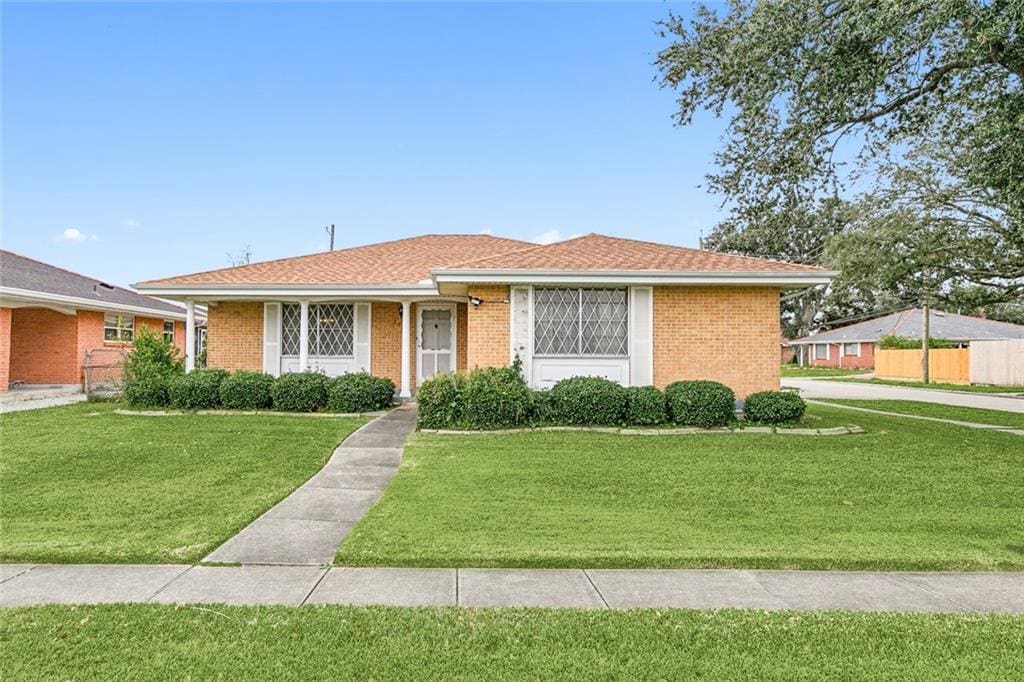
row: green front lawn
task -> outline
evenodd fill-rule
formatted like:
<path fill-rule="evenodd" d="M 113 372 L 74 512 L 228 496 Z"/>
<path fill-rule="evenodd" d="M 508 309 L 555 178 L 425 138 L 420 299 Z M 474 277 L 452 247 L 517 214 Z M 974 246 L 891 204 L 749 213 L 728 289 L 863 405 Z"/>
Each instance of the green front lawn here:
<path fill-rule="evenodd" d="M 809 411 L 826 423 L 859 423 L 869 433 L 829 437 L 751 434 L 635 436 L 571 432 L 460 436 L 415 434 L 406 450 L 402 466 L 381 499 L 342 544 L 335 562 L 356 565 L 555 567 L 720 567 L 969 570 L 1024 569 L 1024 540 L 1020 522 L 1024 512 L 1024 448 L 1020 436 L 817 406 Z"/>
<path fill-rule="evenodd" d="M 339 418 L 244 416 L 201 416 L 145 417 L 116 415 L 112 404 L 84 403 L 71 406 L 1 415 L 2 447 L 0 454 L 0 521 L 2 525 L 1 562 L 127 563 L 196 562 L 310 477 L 326 462 L 336 445 L 366 420 Z"/>
<path fill-rule="evenodd" d="M 147 605 L 118 605 L 86 607 L 37 607 L 0 611 L 0 670 L 11 680 L 54 679 L 560 679 L 1020 679 L 1024 674 L 1024 617 L 972 614 L 885 614 L 834 612 L 687 611 L 683 610 L 586 611 L 534 609 L 493 609 L 489 610 L 328 607 L 182 607 Z"/>
<path fill-rule="evenodd" d="M 870 370 L 829 367 L 824 367 L 808 366 L 802 367 L 792 364 L 781 365 L 781 374 L 782 378 L 791 377 L 795 378 L 820 377 L 849 376 L 870 373 Z"/>
<path fill-rule="evenodd" d="M 843 399 L 818 399 L 824 402 L 881 410 L 896 413 L 930 417 L 1024 429 L 1024 414 L 995 410 L 937 404 L 914 401 L 892 400 L 878 400 L 874 401 Z M 847 412 L 847 420 L 858 421 L 860 415 L 853 412 Z"/>
<path fill-rule="evenodd" d="M 918 381 L 909 381 L 890 379 L 868 378 L 864 379 L 850 379 L 855 382 L 873 384 L 950 391 L 984 393 L 1024 393 L 1024 387 L 959 384 L 932 382 L 926 383 Z"/>

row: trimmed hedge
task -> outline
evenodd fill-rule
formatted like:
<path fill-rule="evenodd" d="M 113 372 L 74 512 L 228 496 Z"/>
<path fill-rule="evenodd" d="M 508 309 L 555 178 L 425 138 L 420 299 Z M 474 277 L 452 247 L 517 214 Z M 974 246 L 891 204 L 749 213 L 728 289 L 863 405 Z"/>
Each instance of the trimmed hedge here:
<path fill-rule="evenodd" d="M 205 369 L 174 377 L 168 384 L 168 395 L 172 406 L 181 409 L 209 409 L 218 407 L 220 403 L 220 387 L 223 380 L 229 376 L 228 371 L 221 369 Z"/>
<path fill-rule="evenodd" d="M 283 374 L 275 380 L 271 389 L 271 394 L 274 408 L 281 411 L 302 412 L 315 412 L 321 410 L 327 403 L 327 388 L 328 378 L 323 374 L 315 372 L 308 371 Z"/>
<path fill-rule="evenodd" d="M 467 377 L 463 394 L 462 419 L 471 427 L 481 429 L 520 426 L 528 423 L 532 417 L 532 393 L 516 367 L 474 369 Z"/>
<path fill-rule="evenodd" d="M 271 390 L 275 380 L 273 376 L 259 372 L 239 370 L 224 379 L 220 385 L 220 399 L 223 407 L 228 409 L 251 410 L 271 408 L 272 402 Z"/>
<path fill-rule="evenodd" d="M 735 396 L 732 390 L 723 384 L 713 381 L 700 380 L 696 381 L 680 381 L 670 384 L 665 392 L 670 418 L 678 424 L 708 428 L 725 425 L 734 419 L 735 405 Z"/>
<path fill-rule="evenodd" d="M 654 386 L 645 386 L 641 387 L 631 387 L 627 389 L 627 403 L 624 423 L 635 425 L 658 425 L 668 420 L 665 395 Z"/>
<path fill-rule="evenodd" d="M 769 424 L 781 424 L 797 422 L 803 417 L 806 409 L 806 402 L 796 394 L 791 392 L 775 391 L 764 391 L 751 394 L 745 399 L 744 412 L 747 420 L 754 422 Z"/>
<path fill-rule="evenodd" d="M 462 424 L 463 404 L 463 394 L 466 382 L 466 376 L 462 374 L 438 374 L 422 383 L 417 390 L 416 399 L 418 414 L 417 421 L 420 428 L 440 429 L 457 427 Z"/>
<path fill-rule="evenodd" d="M 552 415 L 555 422 L 570 425 L 614 425 L 622 422 L 625 414 L 627 399 L 627 390 L 617 383 L 604 378 L 594 377 L 573 377 L 557 382 L 550 390 Z"/>
<path fill-rule="evenodd" d="M 155 373 L 146 373 L 134 377 L 130 380 L 126 381 L 122 393 L 122 397 L 126 403 L 133 406 L 150 407 L 159 407 L 166 406 L 169 402 L 168 386 L 170 378 L 164 375 Z"/>
<path fill-rule="evenodd" d="M 327 410 L 335 412 L 368 412 L 389 407 L 394 399 L 395 383 L 388 379 L 374 376 L 366 372 L 345 374 L 329 381 L 327 389 Z"/>

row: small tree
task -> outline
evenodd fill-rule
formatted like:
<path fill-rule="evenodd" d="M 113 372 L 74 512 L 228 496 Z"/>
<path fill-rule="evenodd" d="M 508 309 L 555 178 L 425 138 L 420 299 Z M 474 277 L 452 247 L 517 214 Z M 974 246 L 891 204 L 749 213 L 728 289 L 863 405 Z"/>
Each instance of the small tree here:
<path fill-rule="evenodd" d="M 171 378 L 183 372 L 183 361 L 177 348 L 169 341 L 145 326 L 141 326 L 136 332 L 132 351 L 126 358 L 124 372 L 124 398 L 128 403 L 140 405 L 165 405 L 168 398 L 167 388 Z"/>

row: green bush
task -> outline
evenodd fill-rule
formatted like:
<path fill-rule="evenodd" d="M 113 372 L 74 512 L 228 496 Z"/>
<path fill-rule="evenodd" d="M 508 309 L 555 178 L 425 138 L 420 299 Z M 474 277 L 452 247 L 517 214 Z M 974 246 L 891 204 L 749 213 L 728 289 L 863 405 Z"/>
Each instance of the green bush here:
<path fill-rule="evenodd" d="M 611 425 L 621 423 L 624 417 L 627 400 L 627 390 L 616 382 L 597 377 L 572 377 L 558 382 L 550 389 L 551 393 L 553 420 L 558 423 L 572 425 Z"/>
<path fill-rule="evenodd" d="M 463 421 L 464 392 L 466 383 L 465 374 L 438 374 L 422 383 L 417 390 L 416 399 L 418 415 L 417 419 L 418 427 L 434 429 L 454 428 L 461 425 Z"/>
<path fill-rule="evenodd" d="M 323 408 L 327 402 L 327 377 L 323 374 L 310 371 L 282 374 L 273 384 L 271 391 L 274 408 L 281 411 L 302 412 L 315 412 Z"/>
<path fill-rule="evenodd" d="M 921 350 L 922 343 L 920 338 L 911 338 L 894 335 L 889 335 L 882 338 L 878 343 L 879 348 L 883 350 L 899 349 L 916 350 Z M 938 349 L 955 347 L 954 344 L 949 340 L 941 338 L 929 338 L 928 349 Z"/>
<path fill-rule="evenodd" d="M 475 369 L 467 377 L 463 392 L 462 418 L 468 426 L 479 429 L 519 426 L 529 422 L 532 415 L 532 393 L 524 381 L 520 372 L 516 366 Z"/>
<path fill-rule="evenodd" d="M 259 372 L 239 370 L 225 378 L 220 385 L 220 398 L 222 406 L 228 409 L 251 410 L 265 409 L 271 407 L 272 403 L 271 391 L 275 380 L 273 376 Z"/>
<path fill-rule="evenodd" d="M 374 376 L 366 372 L 343 374 L 328 383 L 327 410 L 337 412 L 367 412 L 387 408 L 392 404 L 394 397 L 395 383 L 388 379 Z"/>
<path fill-rule="evenodd" d="M 632 425 L 655 425 L 664 423 L 667 419 L 666 402 L 664 394 L 654 386 L 644 386 L 642 387 L 631 387 L 627 389 L 627 400 L 625 418 L 625 423 Z"/>
<path fill-rule="evenodd" d="M 796 394 L 791 392 L 777 391 L 764 391 L 748 395 L 743 406 L 746 419 L 752 422 L 771 424 L 781 424 L 797 422 L 803 417 L 806 407 L 805 401 Z"/>
<path fill-rule="evenodd" d="M 550 390 L 534 390 L 532 393 L 532 399 L 533 421 L 541 424 L 553 422 L 555 418 L 554 411 L 554 402 Z"/>
<path fill-rule="evenodd" d="M 128 404 L 136 406 L 166 406 L 169 401 L 168 387 L 171 379 L 183 373 L 183 363 L 178 350 L 174 345 L 146 326 L 140 326 L 135 335 L 132 352 L 126 357 L 124 369 L 124 386 L 122 396 Z"/>
<path fill-rule="evenodd" d="M 220 384 L 230 374 L 226 371 L 221 369 L 204 369 L 177 376 L 171 379 L 168 385 L 168 392 L 171 406 L 181 409 L 206 409 L 215 408 L 220 405 Z"/>
<path fill-rule="evenodd" d="M 735 403 L 735 395 L 731 389 L 719 382 L 699 380 L 701 381 L 679 381 L 669 385 L 665 392 L 669 415 L 673 421 L 679 424 L 707 428 L 726 425 L 734 419 Z"/>

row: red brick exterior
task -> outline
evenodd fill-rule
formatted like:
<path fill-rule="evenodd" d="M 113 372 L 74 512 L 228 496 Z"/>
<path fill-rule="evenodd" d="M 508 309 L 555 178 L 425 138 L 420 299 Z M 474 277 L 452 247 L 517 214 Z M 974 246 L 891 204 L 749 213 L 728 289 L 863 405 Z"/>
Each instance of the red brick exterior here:
<path fill-rule="evenodd" d="M 838 367 L 854 369 L 874 369 L 874 356 L 875 346 L 874 342 L 859 342 L 860 356 L 850 355 L 842 355 L 842 344 L 836 343 L 829 343 L 829 359 L 819 359 L 815 357 L 815 349 L 813 344 L 806 346 L 810 365 L 822 367 Z"/>
<path fill-rule="evenodd" d="M 11 338 L 11 327 L 12 309 L 8 308 L 0 308 L 0 393 L 7 392 L 10 380 L 9 376 L 10 362 Z"/>

